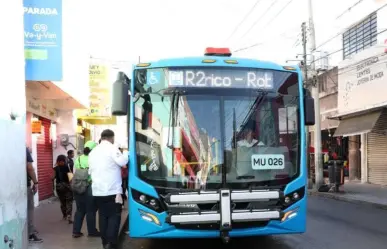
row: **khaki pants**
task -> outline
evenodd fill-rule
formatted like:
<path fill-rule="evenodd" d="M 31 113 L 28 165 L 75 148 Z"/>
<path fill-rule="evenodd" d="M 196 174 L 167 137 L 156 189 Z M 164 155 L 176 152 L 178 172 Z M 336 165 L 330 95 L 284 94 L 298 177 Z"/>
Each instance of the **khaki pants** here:
<path fill-rule="evenodd" d="M 31 235 L 35 233 L 36 231 L 35 227 L 34 226 L 34 194 L 32 189 L 30 188 L 32 187 L 27 187 L 27 197 L 28 201 L 27 206 L 28 211 L 27 215 L 28 219 L 28 235 Z"/>

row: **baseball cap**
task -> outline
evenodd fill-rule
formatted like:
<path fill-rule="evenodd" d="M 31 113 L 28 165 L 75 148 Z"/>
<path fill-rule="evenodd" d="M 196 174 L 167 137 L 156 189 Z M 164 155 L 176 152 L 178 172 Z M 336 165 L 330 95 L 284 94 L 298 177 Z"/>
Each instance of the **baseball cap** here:
<path fill-rule="evenodd" d="M 84 146 L 85 148 L 89 148 L 90 150 L 94 149 L 97 145 L 97 143 L 94 143 L 96 142 L 89 140 L 91 141 L 87 141 Z"/>

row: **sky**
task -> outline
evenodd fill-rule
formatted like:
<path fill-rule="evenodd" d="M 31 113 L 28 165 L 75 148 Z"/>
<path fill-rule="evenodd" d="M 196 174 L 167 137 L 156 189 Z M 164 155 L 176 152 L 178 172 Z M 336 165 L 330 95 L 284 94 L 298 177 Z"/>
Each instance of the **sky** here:
<path fill-rule="evenodd" d="M 141 55 L 141 61 L 150 61 L 165 58 L 203 55 L 205 48 L 210 46 L 217 47 L 229 47 L 233 51 L 256 44 L 259 45 L 237 52 L 233 52 L 234 56 L 273 61 L 279 63 L 284 63 L 288 60 L 295 60 L 298 53 L 302 53 L 301 38 L 301 23 L 308 20 L 308 0 L 197 0 L 193 1 L 183 0 L 145 0 L 141 1 L 121 0 L 84 0 L 78 2 L 88 17 L 83 19 L 89 51 L 94 57 L 112 60 L 122 60 L 131 63 L 136 63 Z M 335 19 L 345 11 L 360 0 L 313 0 L 313 10 L 316 33 L 316 41 L 318 45 L 342 30 L 343 21 L 348 14 L 344 14 L 341 18 Z M 363 2 L 380 2 L 381 0 L 366 0 Z M 242 19 L 247 19 L 241 24 Z M 245 18 L 250 11 L 249 17 Z M 257 6 L 252 10 L 253 5 Z"/>

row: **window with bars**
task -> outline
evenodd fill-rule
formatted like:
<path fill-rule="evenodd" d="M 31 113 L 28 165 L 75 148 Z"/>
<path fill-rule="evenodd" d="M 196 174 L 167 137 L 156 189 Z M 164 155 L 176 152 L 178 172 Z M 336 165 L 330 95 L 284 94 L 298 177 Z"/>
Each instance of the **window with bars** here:
<path fill-rule="evenodd" d="M 365 19 L 345 32 L 343 35 L 343 60 L 354 54 L 356 54 L 363 50 L 368 48 L 376 44 L 377 44 L 377 14 L 378 13 L 374 12 Z"/>

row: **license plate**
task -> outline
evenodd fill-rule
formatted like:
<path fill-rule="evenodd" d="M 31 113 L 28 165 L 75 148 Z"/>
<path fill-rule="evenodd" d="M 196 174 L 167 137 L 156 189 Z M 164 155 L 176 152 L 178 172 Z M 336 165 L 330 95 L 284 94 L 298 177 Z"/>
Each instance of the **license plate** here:
<path fill-rule="evenodd" d="M 251 156 L 252 169 L 255 170 L 265 170 L 280 169 L 284 169 L 285 165 L 285 159 L 283 154 L 256 154 Z"/>

